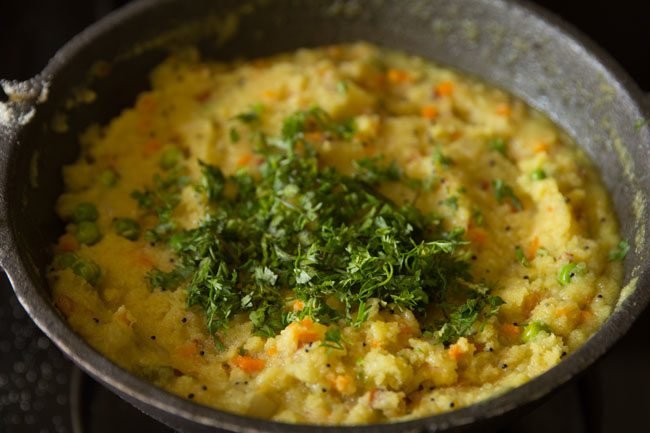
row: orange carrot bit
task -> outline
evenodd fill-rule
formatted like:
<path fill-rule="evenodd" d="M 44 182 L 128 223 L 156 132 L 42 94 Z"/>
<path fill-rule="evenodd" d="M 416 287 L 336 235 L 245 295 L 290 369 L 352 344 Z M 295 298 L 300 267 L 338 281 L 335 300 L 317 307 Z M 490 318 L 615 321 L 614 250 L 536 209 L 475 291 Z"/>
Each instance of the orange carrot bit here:
<path fill-rule="evenodd" d="M 148 94 L 143 94 L 137 101 L 136 105 L 136 109 L 140 112 L 144 114 L 151 114 L 157 106 L 157 102 L 155 96 Z"/>
<path fill-rule="evenodd" d="M 60 250 L 64 252 L 70 252 L 74 251 L 78 248 L 78 244 L 74 235 L 70 233 L 66 233 L 59 238 L 58 245 Z"/>
<path fill-rule="evenodd" d="M 253 155 L 249 153 L 245 153 L 238 158 L 237 163 L 238 166 L 241 167 L 248 165 L 252 160 L 253 159 Z"/>
<path fill-rule="evenodd" d="M 555 310 L 554 315 L 556 317 L 564 317 L 568 316 L 571 311 L 571 308 L 567 307 L 562 307 Z"/>
<path fill-rule="evenodd" d="M 431 120 L 435 119 L 438 115 L 439 113 L 437 107 L 432 105 L 426 105 L 428 106 L 423 106 L 421 109 L 421 113 L 420 113 L 423 118 Z"/>
<path fill-rule="evenodd" d="M 547 212 L 551 213 L 554 212 L 554 207 L 550 206 L 548 206 L 545 208 Z"/>
<path fill-rule="evenodd" d="M 535 236 L 529 245 L 526 254 L 526 258 L 530 261 L 534 259 L 538 250 L 540 246 L 540 241 L 538 236 Z"/>
<path fill-rule="evenodd" d="M 299 346 L 317 341 L 321 338 L 318 333 L 314 331 L 311 331 L 303 329 L 300 329 L 295 332 L 294 337 Z"/>
<path fill-rule="evenodd" d="M 162 144 L 159 140 L 155 139 L 149 139 L 145 144 L 143 148 L 143 154 L 145 157 L 149 157 L 156 153 L 157 152 L 162 148 Z"/>
<path fill-rule="evenodd" d="M 197 102 L 201 103 L 205 103 L 206 102 L 211 98 L 212 94 L 212 89 L 207 89 L 195 95 L 194 98 Z"/>
<path fill-rule="evenodd" d="M 454 90 L 454 83 L 451 81 L 447 80 L 439 83 L 435 86 L 434 91 L 437 96 L 445 97 L 448 96 L 452 95 L 452 94 Z"/>
<path fill-rule="evenodd" d="M 150 268 L 154 266 L 156 264 L 155 263 L 152 258 L 151 258 L 145 254 L 141 253 L 138 253 L 134 255 L 134 262 L 146 268 Z"/>
<path fill-rule="evenodd" d="M 315 142 L 322 141 L 323 137 L 323 133 L 316 131 L 312 132 L 310 132 L 304 133 L 304 138 L 309 142 Z"/>
<path fill-rule="evenodd" d="M 326 51 L 329 57 L 335 60 L 337 60 L 341 58 L 343 54 L 343 49 L 338 45 L 334 45 L 327 47 Z"/>
<path fill-rule="evenodd" d="M 512 110 L 509 104 L 504 103 L 497 105 L 497 106 L 495 110 L 496 114 L 501 116 L 508 117 L 512 114 Z"/>
<path fill-rule="evenodd" d="M 303 301 L 299 300 L 295 300 L 297 301 L 294 301 L 292 307 L 294 311 L 301 311 L 303 310 L 305 306 Z"/>
<path fill-rule="evenodd" d="M 281 99 L 281 93 L 275 90 L 269 89 L 263 91 L 262 95 L 266 98 L 272 100 L 277 100 Z"/>
<path fill-rule="evenodd" d="M 338 392 L 343 394 L 344 393 L 351 391 L 350 389 L 350 385 L 352 381 L 351 377 L 348 375 L 337 375 L 334 381 L 335 387 Z"/>
<path fill-rule="evenodd" d="M 580 323 L 584 323 L 586 322 L 593 317 L 594 314 L 590 311 L 586 310 L 582 310 L 580 313 Z"/>
<path fill-rule="evenodd" d="M 520 327 L 513 324 L 507 323 L 506 324 L 502 324 L 501 327 L 502 331 L 507 335 L 512 336 L 517 336 L 521 333 L 521 329 Z"/>
<path fill-rule="evenodd" d="M 74 301 L 70 298 L 64 295 L 63 295 L 56 298 L 54 302 L 56 306 L 66 318 L 70 316 L 74 311 L 75 307 Z"/>
<path fill-rule="evenodd" d="M 454 344 L 449 347 L 448 352 L 451 357 L 455 360 L 458 360 L 465 353 L 461 347 L 457 344 Z"/>
<path fill-rule="evenodd" d="M 193 340 L 193 341 L 178 347 L 177 350 L 178 355 L 183 358 L 190 358 L 194 357 L 198 355 L 199 351 L 198 343 Z"/>
<path fill-rule="evenodd" d="M 307 327 L 312 327 L 314 323 L 312 319 L 309 317 L 305 317 L 299 322 L 302 326 Z"/>
<path fill-rule="evenodd" d="M 265 361 L 261 359 L 250 357 L 252 356 L 241 355 L 237 355 L 233 360 L 233 364 L 237 367 L 244 371 L 248 373 L 252 373 L 257 372 L 263 369 L 265 365 Z"/>
<path fill-rule="evenodd" d="M 467 236 L 470 241 L 475 244 L 480 245 L 484 245 L 487 240 L 487 232 L 483 229 L 479 227 L 470 227 L 467 232 Z"/>
<path fill-rule="evenodd" d="M 266 352 L 268 356 L 275 356 L 278 352 L 278 350 L 276 346 L 271 346 Z"/>
<path fill-rule="evenodd" d="M 533 149 L 534 153 L 540 153 L 548 151 L 549 147 L 550 147 L 548 143 L 544 142 L 539 142 Z"/>
<path fill-rule="evenodd" d="M 407 71 L 396 69 L 389 69 L 387 72 L 387 78 L 391 83 L 396 84 L 405 83 L 403 82 L 411 81 L 411 76 Z"/>

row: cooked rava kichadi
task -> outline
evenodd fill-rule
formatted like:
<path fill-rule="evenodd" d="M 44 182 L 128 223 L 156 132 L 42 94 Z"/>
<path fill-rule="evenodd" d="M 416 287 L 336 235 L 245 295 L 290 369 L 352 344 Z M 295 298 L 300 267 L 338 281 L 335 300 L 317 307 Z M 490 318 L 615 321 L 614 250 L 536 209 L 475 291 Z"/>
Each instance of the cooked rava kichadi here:
<path fill-rule="evenodd" d="M 309 49 L 258 60 L 223 63 L 202 62 L 192 49 L 172 56 L 152 72 L 152 88 L 107 125 L 91 127 L 81 138 L 82 154 L 77 162 L 64 168 L 65 189 L 56 210 L 68 224 L 58 242 L 50 274 L 53 300 L 73 328 L 109 359 L 160 387 L 203 404 L 236 413 L 294 423 L 354 424 L 393 421 L 441 413 L 502 394 L 553 367 L 590 337 L 610 314 L 618 298 L 627 243 L 619 239 L 617 223 L 606 192 L 587 157 L 546 118 L 503 91 L 415 57 L 362 43 Z"/>

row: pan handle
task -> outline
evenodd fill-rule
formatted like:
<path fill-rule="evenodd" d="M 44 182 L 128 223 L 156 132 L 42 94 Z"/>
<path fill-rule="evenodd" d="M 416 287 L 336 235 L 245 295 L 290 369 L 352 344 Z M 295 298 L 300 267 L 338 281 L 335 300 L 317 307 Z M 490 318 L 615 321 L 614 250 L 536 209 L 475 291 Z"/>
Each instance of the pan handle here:
<path fill-rule="evenodd" d="M 48 86 L 47 81 L 38 76 L 23 82 L 0 80 L 0 220 L 0 267 L 5 268 L 12 246 L 9 227 L 9 178 L 11 174 L 10 163 L 11 146 L 15 143 L 20 131 L 32 118 L 36 111 L 36 105 L 44 101 L 47 97 Z"/>

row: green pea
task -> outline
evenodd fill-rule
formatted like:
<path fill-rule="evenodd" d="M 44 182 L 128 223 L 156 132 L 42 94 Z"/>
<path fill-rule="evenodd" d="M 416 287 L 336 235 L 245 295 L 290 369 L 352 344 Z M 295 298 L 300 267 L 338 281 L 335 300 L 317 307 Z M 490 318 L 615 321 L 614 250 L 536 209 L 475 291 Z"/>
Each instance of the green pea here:
<path fill-rule="evenodd" d="M 160 167 L 165 170 L 168 170 L 176 166 L 181 159 L 183 155 L 181 150 L 177 147 L 173 146 L 168 146 L 170 147 L 165 148 L 162 153 L 160 159 Z"/>
<path fill-rule="evenodd" d="M 73 218 L 74 216 L 74 221 L 78 223 L 84 221 L 96 221 L 99 215 L 96 206 L 91 203 L 85 202 L 81 203 L 75 208 Z"/>
<path fill-rule="evenodd" d="M 551 333 L 551 331 L 548 325 L 542 322 L 538 321 L 534 321 L 528 324 L 527 324 L 522 334 L 522 339 L 524 342 L 528 342 L 534 339 L 540 332 L 544 332 Z"/>
<path fill-rule="evenodd" d="M 101 268 L 97 264 L 90 260 L 79 260 L 72 265 L 72 271 L 77 275 L 85 280 L 90 284 L 94 286 L 98 282 L 101 275 Z"/>
<path fill-rule="evenodd" d="M 110 188 L 116 185 L 118 180 L 118 175 L 114 171 L 110 169 L 107 169 L 100 173 L 99 178 L 100 183 L 106 187 Z"/>
<path fill-rule="evenodd" d="M 98 226 L 95 222 L 87 221 L 81 221 L 77 226 L 76 234 L 76 238 L 81 244 L 92 245 L 99 241 L 101 237 L 101 233 Z"/>
<path fill-rule="evenodd" d="M 76 255 L 72 253 L 62 253 L 64 254 L 57 255 L 54 260 L 54 264 L 55 268 L 60 269 L 64 269 L 69 267 L 73 265 L 78 259 Z"/>
<path fill-rule="evenodd" d="M 118 235 L 130 240 L 135 240 L 139 237 L 140 231 L 140 227 L 138 223 L 132 219 L 128 218 L 119 218 L 114 221 L 114 227 Z"/>
<path fill-rule="evenodd" d="M 535 181 L 546 179 L 547 176 L 545 172 L 542 168 L 538 168 L 531 173 L 531 179 Z"/>

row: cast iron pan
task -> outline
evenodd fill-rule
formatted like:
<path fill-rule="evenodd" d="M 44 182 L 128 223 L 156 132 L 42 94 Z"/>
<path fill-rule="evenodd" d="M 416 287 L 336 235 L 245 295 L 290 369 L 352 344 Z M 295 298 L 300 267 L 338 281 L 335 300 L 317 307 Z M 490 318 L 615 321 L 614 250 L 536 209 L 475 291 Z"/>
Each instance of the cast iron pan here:
<path fill-rule="evenodd" d="M 623 234 L 632 247 L 625 261 L 625 294 L 613 315 L 586 344 L 550 371 L 518 388 L 484 402 L 441 415 L 397 424 L 317 428 L 326 432 L 376 432 L 465 431 L 493 427 L 537 401 L 577 375 L 596 360 L 625 333 L 650 299 L 649 249 L 645 234 L 650 232 L 647 203 L 650 192 L 650 128 L 637 122 L 650 116 L 650 101 L 609 57 L 566 24 L 533 6 L 509 1 L 487 0 L 349 0 L 253 0 L 247 3 L 236 0 L 145 0 L 121 9 L 81 33 L 60 50 L 40 75 L 25 83 L 3 83 L 10 100 L 0 104 L 0 261 L 27 313 L 67 356 L 94 377 L 148 414 L 182 431 L 313 432 L 314 426 L 281 424 L 220 412 L 166 393 L 112 364 L 74 333 L 50 303 L 45 272 L 56 236 L 63 229 L 53 210 L 56 198 L 62 192 L 61 166 L 75 160 L 79 150 L 77 135 L 92 123 L 106 123 L 148 86 L 148 72 L 165 57 L 171 47 L 195 42 L 207 58 L 252 57 L 296 48 L 362 39 L 411 52 L 466 71 L 512 92 L 551 117 L 583 146 L 599 169 L 612 196 Z"/>

